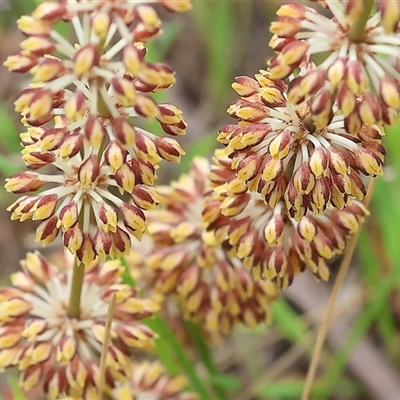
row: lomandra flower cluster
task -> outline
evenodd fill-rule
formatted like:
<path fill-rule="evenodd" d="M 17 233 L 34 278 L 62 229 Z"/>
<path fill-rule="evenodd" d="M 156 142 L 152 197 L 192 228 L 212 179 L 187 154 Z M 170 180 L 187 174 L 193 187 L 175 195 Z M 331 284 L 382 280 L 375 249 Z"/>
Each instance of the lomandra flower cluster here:
<path fill-rule="evenodd" d="M 151 208 L 159 201 L 153 186 L 156 175 L 156 166 L 161 160 L 178 161 L 183 151 L 174 139 L 155 135 L 137 126 L 139 119 L 156 119 L 165 132 L 171 135 L 184 135 L 186 125 L 178 108 L 169 104 L 158 104 L 151 98 L 150 93 L 167 89 L 175 82 L 173 71 L 164 64 L 147 62 L 144 44 L 160 34 L 160 20 L 152 6 L 135 2 L 94 1 L 84 2 L 61 1 L 57 3 L 42 3 L 31 15 L 20 18 L 17 25 L 27 38 L 21 43 L 21 52 L 8 58 L 5 65 L 14 72 L 31 72 L 33 85 L 23 91 L 15 103 L 16 110 L 21 112 L 27 131 L 21 135 L 23 146 L 22 156 L 30 172 L 20 172 L 7 180 L 6 189 L 15 193 L 23 194 L 52 186 L 36 195 L 24 195 L 9 207 L 13 219 L 21 220 L 32 219 L 42 221 L 37 229 L 36 240 L 47 246 L 60 233 L 64 245 L 86 265 L 97 256 L 114 258 L 129 252 L 132 237 L 140 239 L 147 226 L 143 210 Z M 71 23 L 78 43 L 70 43 L 55 30 L 54 26 L 61 20 Z M 189 2 L 160 1 L 169 11 L 182 11 L 188 8 Z"/>
<path fill-rule="evenodd" d="M 154 244 L 144 264 L 155 272 L 149 278 L 152 289 L 165 295 L 173 293 L 177 298 L 182 309 L 184 318 L 197 322 L 213 335 L 226 334 L 239 322 L 253 328 L 270 317 L 269 306 L 278 295 L 280 289 L 271 281 L 255 282 L 240 260 L 231 255 L 232 249 L 228 242 L 221 244 L 216 241 L 213 232 L 207 231 L 202 214 L 205 207 L 212 199 L 209 162 L 202 158 L 195 158 L 189 173 L 183 175 L 169 186 L 159 187 L 164 202 L 159 209 L 147 212 L 150 236 Z"/>
<path fill-rule="evenodd" d="M 374 1 L 368 0 L 362 1 L 351 0 L 347 1 L 320 1 L 329 13 L 328 17 L 303 4 L 293 3 L 283 5 L 277 12 L 278 17 L 271 25 L 271 31 L 274 35 L 269 44 L 278 53 L 271 61 L 271 75 L 273 79 L 289 77 L 303 63 L 320 55 L 323 59 L 314 70 L 309 71 L 290 81 L 288 93 L 289 101 L 296 104 L 302 103 L 304 97 L 310 98 L 314 115 L 319 115 L 323 102 L 327 112 L 335 106 L 343 113 L 346 130 L 355 135 L 364 123 L 370 126 L 382 122 L 389 124 L 396 122 L 400 106 L 400 98 L 399 91 L 400 77 L 398 61 L 400 54 L 400 34 L 398 30 L 400 7 L 398 2 L 382 0 L 376 2 L 380 12 L 370 14 Z"/>
<path fill-rule="evenodd" d="M 45 246 L 60 239 L 66 253 L 57 267 L 37 251 L 21 262 L 22 271 L 11 276 L 12 286 L 0 288 L 0 369 L 18 368 L 20 376 L 22 390 L 39 389 L 48 398 L 99 399 L 104 397 L 119 399 L 197 400 L 198 396 L 187 389 L 184 377 L 170 376 L 159 362 L 139 361 L 153 347 L 158 335 L 146 325 L 146 319 L 171 307 L 178 318 L 180 331 L 186 330 L 182 319 L 191 321 L 206 338 L 223 338 L 239 324 L 252 328 L 271 319 L 271 305 L 302 271 L 309 270 L 317 280 L 329 280 L 331 260 L 343 253 L 349 238 L 359 230 L 369 212 L 363 202 L 367 194 L 367 182 L 383 173 L 385 150 L 382 141 L 386 126 L 394 124 L 400 110 L 400 5 L 396 1 L 372 0 L 314 1 L 311 5 L 293 3 L 281 5 L 269 30 L 273 35 L 269 44 L 275 56 L 253 76 L 236 76 L 232 85 L 238 97 L 227 109 L 234 121 L 218 130 L 217 140 L 225 148 L 216 150 L 211 161 L 201 157 L 193 158 L 190 170 L 168 185 L 154 186 L 161 161 L 179 162 L 184 151 L 174 137 L 185 134 L 186 124 L 177 106 L 157 103 L 151 94 L 169 89 L 175 82 L 174 72 L 165 64 L 146 61 L 147 44 L 162 33 L 157 5 L 172 13 L 190 9 L 190 0 L 102 1 L 61 0 L 41 3 L 31 15 L 19 18 L 18 27 L 25 37 L 18 52 L 4 62 L 11 71 L 31 74 L 32 82 L 15 100 L 15 110 L 21 114 L 25 132 L 21 133 L 22 157 L 27 169 L 8 178 L 5 189 L 21 196 L 8 208 L 14 221 L 37 220 L 36 241 Z M 71 41 L 59 33 L 59 24 L 70 25 L 74 36 Z M 157 135 L 144 128 L 148 122 L 156 122 L 165 134 Z M 110 314 L 112 319 L 108 327 L 105 322 Z"/>
<path fill-rule="evenodd" d="M 144 318 L 151 316 L 159 307 L 149 299 L 141 299 L 135 289 L 123 283 L 121 277 L 124 269 L 118 260 L 91 263 L 86 269 L 82 290 L 82 305 L 78 319 L 68 315 L 68 302 L 72 283 L 72 266 L 70 261 L 62 272 L 39 253 L 28 253 L 27 258 L 20 263 L 24 272 L 16 272 L 11 278 L 13 286 L 0 288 L 1 309 L 0 320 L 1 341 L 0 346 L 0 368 L 15 366 L 21 371 L 20 384 L 24 390 L 41 387 L 49 398 L 57 398 L 60 394 L 77 395 L 87 398 L 96 398 L 99 388 L 99 362 L 105 331 L 105 323 L 111 297 L 116 293 L 116 302 L 111 329 L 112 342 L 107 351 L 107 364 L 105 380 L 111 391 L 115 386 L 115 382 L 130 380 L 130 354 L 133 348 L 151 349 L 154 344 L 155 333 L 140 321 Z"/>
<path fill-rule="evenodd" d="M 154 187 L 158 165 L 163 160 L 178 162 L 184 151 L 172 136 L 185 134 L 186 125 L 178 108 L 170 104 L 158 104 L 150 94 L 167 89 L 175 83 L 174 73 L 166 64 L 146 62 L 146 44 L 161 34 L 161 23 L 153 3 L 158 3 L 169 12 L 181 12 L 190 9 L 190 2 L 162 0 L 158 2 L 104 1 L 65 1 L 41 3 L 33 13 L 18 20 L 18 27 L 25 37 L 20 46 L 20 52 L 7 58 L 5 64 L 11 71 L 32 74 L 32 84 L 23 90 L 15 102 L 15 108 L 21 115 L 25 130 L 21 135 L 23 161 L 28 169 L 7 179 L 6 190 L 21 195 L 9 208 L 12 219 L 23 221 L 30 219 L 39 221 L 36 233 L 36 241 L 46 246 L 60 236 L 63 246 L 73 257 L 60 270 L 38 253 L 29 253 L 21 263 L 23 271 L 12 276 L 12 287 L 1 288 L 1 343 L 0 364 L 2 369 L 16 367 L 20 370 L 20 385 L 24 391 L 36 390 L 53 399 L 68 396 L 87 399 L 103 398 L 103 391 L 112 397 L 124 386 L 133 398 L 139 391 L 148 391 L 161 398 L 195 398 L 181 393 L 187 384 L 182 379 L 168 377 L 158 366 L 132 365 L 132 348 L 147 352 L 153 350 L 156 334 L 141 321 L 153 315 L 159 307 L 154 301 L 140 297 L 138 290 L 121 281 L 124 270 L 118 258 L 129 253 L 132 242 L 140 240 L 147 227 L 144 211 L 157 206 L 160 197 Z M 158 136 L 142 128 L 154 119 L 168 136 Z M 58 33 L 58 26 L 63 23 L 73 28 L 72 41 Z M 112 312 L 111 325 L 105 326 L 109 308 Z M 105 357 L 105 368 L 100 370 L 101 354 Z M 107 347 L 103 347 L 107 337 L 111 339 Z"/>

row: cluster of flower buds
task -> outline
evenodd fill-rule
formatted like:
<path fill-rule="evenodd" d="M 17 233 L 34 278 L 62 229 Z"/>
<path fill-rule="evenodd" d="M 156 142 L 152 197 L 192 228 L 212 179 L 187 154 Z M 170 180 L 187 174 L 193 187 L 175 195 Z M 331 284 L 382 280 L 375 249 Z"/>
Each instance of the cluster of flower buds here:
<path fill-rule="evenodd" d="M 158 362 L 149 363 L 146 361 L 138 364 L 134 364 L 133 368 L 133 372 L 129 383 L 118 388 L 113 393 L 112 398 L 116 400 L 120 399 L 129 400 L 149 399 L 160 400 L 198 400 L 199 396 L 195 393 L 191 392 L 183 392 L 186 385 L 186 379 L 181 376 L 172 377 L 168 375 L 162 365 Z"/>
<path fill-rule="evenodd" d="M 222 151 L 216 151 L 210 177 L 215 186 L 214 193 L 214 201 L 210 201 L 204 209 L 203 216 L 209 230 L 214 233 L 215 245 L 228 242 L 232 249 L 231 253 L 243 261 L 244 266 L 252 271 L 253 278 L 257 281 L 261 279 L 274 282 L 279 288 L 283 289 L 292 283 L 294 277 L 308 267 L 316 277 L 327 281 L 329 275 L 328 260 L 343 251 L 348 237 L 357 231 L 368 212 L 361 202 L 354 200 L 347 206 L 341 210 L 333 207 L 328 207 L 324 212 L 317 215 L 309 211 L 299 219 L 293 218 L 283 202 L 278 200 L 274 206 L 267 205 L 258 193 L 250 192 L 244 182 L 236 176 L 231 167 L 232 162 Z"/>
<path fill-rule="evenodd" d="M 18 173 L 7 179 L 6 190 L 21 195 L 9 208 L 12 219 L 23 221 L 29 219 L 41 221 L 36 231 L 36 241 L 46 246 L 59 236 L 73 261 L 73 268 L 64 260 L 65 267 L 60 270 L 38 253 L 29 253 L 21 263 L 23 271 L 12 275 L 12 287 L 0 287 L 0 370 L 17 367 L 20 372 L 20 386 L 25 392 L 35 388 L 50 399 L 71 398 L 75 399 L 134 398 L 140 393 L 151 394 L 151 398 L 191 400 L 197 397 L 183 391 L 186 385 L 183 379 L 170 377 L 156 364 L 132 364 L 133 350 L 153 350 L 156 335 L 142 320 L 159 311 L 159 304 L 147 298 L 141 298 L 137 289 L 123 283 L 122 276 L 125 271 L 118 258 L 130 251 L 131 245 L 148 230 L 144 211 L 154 208 L 161 199 L 154 186 L 158 164 L 163 160 L 178 162 L 184 151 L 172 136 L 185 135 L 186 124 L 179 109 L 171 104 L 158 104 L 151 94 L 167 89 L 175 83 L 174 73 L 167 65 L 146 61 L 146 43 L 161 34 L 161 22 L 154 7 L 157 3 L 170 12 L 183 12 L 191 7 L 189 0 L 150 0 L 146 1 L 114 0 L 60 0 L 56 2 L 43 2 L 31 14 L 18 19 L 18 27 L 25 37 L 19 53 L 8 58 L 4 65 L 12 71 L 31 74 L 32 82 L 15 101 L 15 110 L 21 114 L 26 131 L 20 135 L 23 147 L 22 158 L 28 170 Z M 156 135 L 143 128 L 154 120 L 167 135 Z M 62 24 L 72 29 L 75 37 L 72 42 L 60 34 L 58 28 Z M 100 355 L 105 355 L 105 370 L 100 369 Z M 110 326 L 106 325 L 107 314 L 112 310 Z M 127 397 L 123 397 L 122 388 L 128 388 Z M 110 341 L 108 347 L 103 347 L 107 337 Z"/>
<path fill-rule="evenodd" d="M 210 168 L 208 160 L 195 158 L 189 173 L 183 175 L 169 186 L 159 188 L 163 201 L 160 208 L 146 213 L 149 223 L 149 232 L 154 244 L 145 262 L 155 272 L 150 284 L 153 290 L 166 294 L 174 294 L 177 298 L 185 318 L 196 322 L 210 333 L 227 334 L 238 321 L 252 328 L 269 318 L 269 304 L 280 294 L 277 286 L 271 281 L 255 282 L 238 258 L 230 256 L 231 248 L 227 242 L 222 247 L 213 237 L 213 233 L 206 231 L 202 218 L 204 207 L 212 196 L 209 192 L 211 188 L 208 178 Z"/>
<path fill-rule="evenodd" d="M 373 0 L 349 1 L 317 1 L 328 10 L 322 14 L 304 4 L 292 3 L 282 5 L 270 29 L 273 34 L 270 45 L 276 54 L 270 61 L 267 70 L 261 70 L 254 78 L 238 76 L 232 86 L 240 97 L 228 109 L 228 113 L 239 122 L 225 126 L 219 132 L 218 141 L 226 146 L 224 154 L 217 152 L 211 178 L 215 186 L 214 202 L 209 203 L 204 213 L 208 228 L 217 242 L 224 243 L 227 239 L 247 268 L 252 268 L 254 278 L 272 279 L 281 287 L 287 286 L 298 272 L 308 266 L 316 277 L 327 279 L 329 275 L 327 260 L 343 251 L 346 239 L 357 230 L 368 210 L 359 202 L 367 195 L 363 177 L 375 177 L 383 174 L 385 150 L 381 142 L 385 124 L 394 124 L 400 109 L 400 7 L 397 2 L 377 1 L 378 12 L 372 14 Z"/>
<path fill-rule="evenodd" d="M 145 43 L 161 34 L 160 21 L 153 7 L 145 2 L 117 1 L 89 1 L 81 2 L 61 0 L 57 3 L 43 2 L 33 13 L 18 20 L 18 27 L 26 37 L 18 54 L 9 57 L 5 64 L 11 71 L 32 73 L 32 84 L 20 94 L 15 103 L 16 111 L 20 112 L 27 129 L 21 136 L 23 146 L 22 157 L 30 171 L 13 175 L 5 185 L 8 191 L 24 195 L 11 206 L 12 218 L 22 221 L 29 219 L 42 221 L 37 230 L 37 241 L 47 246 L 61 231 L 63 244 L 84 263 L 88 264 L 96 257 L 117 257 L 129 251 L 132 237 L 140 238 L 147 228 L 143 211 L 158 203 L 158 197 L 153 188 L 157 165 L 162 159 L 177 162 L 184 151 L 175 139 L 156 135 L 137 126 L 135 119 L 156 120 L 168 135 L 184 135 L 186 125 L 178 108 L 169 104 L 156 104 L 150 93 L 166 89 L 175 82 L 173 71 L 164 64 L 147 62 Z M 57 32 L 55 25 L 62 21 L 72 26 L 76 37 L 76 44 L 71 43 Z M 184 11 L 190 7 L 190 1 L 159 0 L 160 4 L 170 11 Z M 24 193 L 36 191 L 49 184 L 50 188 L 32 196 Z M 37 172 L 46 167 L 46 173 Z"/>
<path fill-rule="evenodd" d="M 121 278 L 124 268 L 118 260 L 114 260 L 101 263 L 95 262 L 86 267 L 82 292 L 82 304 L 79 318 L 71 318 L 68 314 L 68 300 L 70 295 L 72 282 L 71 266 L 66 259 L 62 259 L 64 267 L 62 271 L 47 260 L 39 253 L 29 253 L 21 263 L 23 271 L 12 274 L 12 286 L 0 288 L 1 309 L 0 314 L 0 369 L 16 367 L 21 371 L 20 384 L 24 391 L 36 387 L 41 387 L 48 397 L 54 399 L 61 395 L 72 395 L 88 399 L 98 398 L 100 375 L 99 362 L 106 331 L 105 323 L 111 299 L 115 295 L 115 303 L 110 333 L 111 341 L 106 355 L 105 390 L 110 393 L 115 387 L 116 382 L 126 382 L 130 379 L 131 361 L 130 357 L 132 348 L 150 350 L 154 343 L 155 333 L 140 321 L 158 311 L 158 305 L 150 300 L 140 298 L 135 289 L 123 283 Z"/>
<path fill-rule="evenodd" d="M 218 140 L 226 146 L 226 152 L 232 160 L 232 167 L 240 180 L 246 183 L 250 190 L 258 192 L 269 206 L 275 207 L 283 198 L 292 217 L 298 220 L 310 211 L 316 214 L 323 213 L 327 207 L 333 206 L 341 209 L 349 204 L 352 197 L 361 200 L 367 192 L 360 174 L 372 176 L 381 175 L 385 150 L 381 143 L 382 130 L 377 126 L 369 127 L 364 125 L 353 135 L 346 130 L 344 116 L 338 109 L 332 117 L 329 102 L 321 100 L 317 114 L 312 103 L 303 96 L 301 104 L 293 105 L 288 100 L 288 87 L 283 80 L 273 79 L 268 71 L 261 70 L 255 79 L 243 76 L 236 78 L 233 87 L 242 98 L 230 106 L 228 111 L 232 117 L 239 119 L 239 125 L 228 125 L 220 130 Z"/>
<path fill-rule="evenodd" d="M 25 36 L 19 53 L 8 58 L 5 64 L 11 71 L 32 74 L 32 84 L 20 94 L 14 105 L 26 129 L 22 134 L 22 158 L 28 170 L 7 178 L 6 190 L 21 195 L 8 209 L 13 220 L 40 220 L 35 240 L 45 246 L 60 236 L 64 247 L 74 256 L 74 267 L 57 268 L 39 253 L 29 253 L 21 263 L 23 271 L 12 275 L 12 286 L 0 288 L 0 369 L 19 368 L 22 390 L 40 387 L 48 398 L 98 399 L 105 395 L 112 399 L 196 400 L 199 396 L 185 391 L 185 379 L 168 376 L 159 363 L 132 363 L 132 349 L 152 349 L 156 334 L 141 321 L 161 308 L 166 295 L 175 296 L 184 319 L 195 321 L 209 338 L 228 334 L 238 322 L 252 328 L 270 318 L 270 305 L 301 271 L 309 269 L 317 279 L 329 279 L 329 260 L 343 251 L 349 237 L 357 231 L 369 212 L 361 202 L 366 194 L 365 177 L 382 176 L 385 150 L 381 142 L 385 126 L 396 122 L 400 106 L 400 2 L 379 0 L 318 1 L 326 10 L 323 15 L 306 5 L 294 3 L 282 5 L 271 27 L 271 47 L 276 53 L 267 67 L 253 77 L 237 76 L 232 86 L 240 97 L 227 111 L 237 122 L 219 130 L 218 141 L 226 147 L 215 152 L 213 164 L 202 158 L 194 158 L 190 171 L 168 186 L 154 187 L 158 165 L 163 160 L 179 162 L 184 151 L 173 137 L 185 134 L 186 124 L 179 109 L 171 104 L 158 104 L 151 95 L 175 84 L 174 72 L 165 64 L 146 61 L 146 43 L 161 34 L 161 23 L 152 3 L 157 3 L 172 13 L 190 9 L 190 0 L 63 0 L 41 3 L 31 15 L 18 19 L 18 27 Z M 151 298 L 140 298 L 138 290 L 122 282 L 123 268 L 118 258 L 129 253 L 143 234 L 148 234 L 135 262 L 143 267 L 137 282 Z M 76 38 L 71 43 L 57 31 L 60 23 L 71 25 Z M 144 129 L 146 121 L 156 121 L 167 136 L 158 136 Z M 103 377 L 99 364 L 105 335 L 110 335 Z M 105 322 L 110 306 L 115 301 L 110 329 Z M 375 2 L 378 12 L 370 16 Z"/>
<path fill-rule="evenodd" d="M 310 98 L 312 113 L 318 120 L 321 108 L 326 109 L 326 118 L 332 119 L 335 106 L 343 113 L 346 129 L 354 135 L 364 123 L 370 126 L 381 123 L 392 124 L 396 122 L 400 106 L 400 31 L 399 27 L 400 13 L 400 4 L 396 1 L 377 0 L 379 12 L 370 15 L 374 0 L 358 0 L 356 1 L 321 1 L 327 9 L 327 13 L 321 14 L 304 4 L 294 3 L 284 4 L 277 12 L 278 17 L 271 25 L 270 31 L 274 34 L 269 44 L 277 53 L 270 63 L 271 77 L 275 79 L 288 77 L 303 63 L 312 60 L 319 63 L 316 68 L 303 73 L 289 83 L 287 98 L 291 103 L 300 104 L 306 98 Z M 332 110 L 329 116 L 328 108 Z"/>

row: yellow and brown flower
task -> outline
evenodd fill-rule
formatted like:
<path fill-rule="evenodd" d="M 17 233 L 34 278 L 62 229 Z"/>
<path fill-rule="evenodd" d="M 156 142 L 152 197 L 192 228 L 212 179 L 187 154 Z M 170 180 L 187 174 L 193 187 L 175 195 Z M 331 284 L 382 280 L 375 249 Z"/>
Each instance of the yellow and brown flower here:
<path fill-rule="evenodd" d="M 251 272 L 255 280 L 272 280 L 282 289 L 291 284 L 295 276 L 307 268 L 319 279 L 327 280 L 329 276 L 328 260 L 343 252 L 348 237 L 356 232 L 368 212 L 361 202 L 354 200 L 346 207 L 341 210 L 329 206 L 323 213 L 315 215 L 309 211 L 297 220 L 290 215 L 283 201 L 277 201 L 274 206 L 267 205 L 258 193 L 250 192 L 244 182 L 236 177 L 234 171 L 230 169 L 231 162 L 222 150 L 216 152 L 210 176 L 215 185 L 214 194 L 215 200 L 210 202 L 204 209 L 203 215 L 209 231 L 213 233 L 215 244 L 228 242 L 232 249 L 231 254 L 236 255 Z"/>
<path fill-rule="evenodd" d="M 259 192 L 267 204 L 273 208 L 283 199 L 291 217 L 298 220 L 310 211 L 319 215 L 328 207 L 332 206 L 341 209 L 349 205 L 352 198 L 360 200 L 365 196 L 366 191 L 361 175 L 374 176 L 382 174 L 385 150 L 381 143 L 381 138 L 384 133 L 377 125 L 370 127 L 363 125 L 354 135 L 346 129 L 344 115 L 339 111 L 332 113 L 329 97 L 320 98 L 317 115 L 315 111 L 315 105 L 304 99 L 296 106 L 287 101 L 287 85 L 281 80 L 272 78 L 269 72 L 261 70 L 255 79 L 245 76 L 237 77 L 232 86 L 242 98 L 229 106 L 228 113 L 239 121 L 237 125 L 227 125 L 220 130 L 218 140 L 226 146 L 226 152 L 232 160 L 232 166 L 238 178 L 247 184 L 250 191 Z"/>
<path fill-rule="evenodd" d="M 269 319 L 269 305 L 278 295 L 277 287 L 271 281 L 255 282 L 239 260 L 230 255 L 231 248 L 227 242 L 222 246 L 214 244 L 213 234 L 206 231 L 202 219 L 202 212 L 208 200 L 212 197 L 210 191 L 211 187 L 208 180 L 209 164 L 205 159 L 195 158 L 190 172 L 183 175 L 169 186 L 159 188 L 163 200 L 160 208 L 145 213 L 149 220 L 149 234 L 155 245 L 147 259 L 147 263 L 155 272 L 153 283 L 155 289 L 167 294 L 176 294 L 185 318 L 197 322 L 208 331 L 227 334 L 238 321 L 252 327 Z"/>
<path fill-rule="evenodd" d="M 169 104 L 157 104 L 149 94 L 169 88 L 175 81 L 174 74 L 165 64 L 146 62 L 144 43 L 161 33 L 160 22 L 151 0 L 147 2 L 113 1 L 61 1 L 57 2 L 44 2 L 29 16 L 22 17 L 17 24 L 26 37 L 17 55 L 9 57 L 5 64 L 10 69 L 17 72 L 30 72 L 33 76 L 31 86 L 23 91 L 15 103 L 16 110 L 21 112 L 27 131 L 21 134 L 23 159 L 30 171 L 17 174 L 7 180 L 6 189 L 15 193 L 35 192 L 48 182 L 52 187 L 37 195 L 20 197 L 10 208 L 13 218 L 23 221 L 30 218 L 43 221 L 37 231 L 37 241 L 47 244 L 53 240 L 61 228 L 64 245 L 87 265 L 96 255 L 117 257 L 128 252 L 132 236 L 139 239 L 146 229 L 143 209 L 151 208 L 157 201 L 157 195 L 153 187 L 156 168 L 162 159 L 178 163 L 184 151 L 175 139 L 156 135 L 137 126 L 135 118 L 156 119 L 167 134 L 184 135 L 186 125 L 178 108 Z M 188 0 L 177 1 L 159 0 L 160 4 L 173 13 L 191 8 Z M 63 22 L 73 27 L 77 44 L 71 43 L 57 32 L 54 26 Z M 47 166 L 46 174 L 36 171 Z M 124 196 L 125 192 L 133 201 L 132 205 Z"/>
<path fill-rule="evenodd" d="M 132 238 L 140 239 L 146 230 L 146 220 L 143 211 L 154 207 L 158 202 L 159 196 L 153 186 L 155 178 L 155 168 L 151 162 L 131 157 L 131 153 L 120 148 L 115 141 L 109 143 L 102 153 L 90 146 L 81 142 L 78 150 L 73 143 L 67 147 L 69 152 L 68 157 L 63 156 L 64 147 L 49 150 L 44 153 L 39 151 L 33 138 L 23 151 L 23 159 L 31 167 L 31 171 L 18 173 L 7 179 L 6 189 L 11 192 L 24 195 L 15 201 L 8 209 L 12 213 L 11 218 L 23 221 L 30 219 L 41 221 L 36 232 L 36 241 L 46 245 L 53 241 L 61 231 L 62 243 L 83 262 L 88 265 L 97 255 L 104 260 L 108 255 L 114 258 L 129 252 Z M 36 171 L 45 166 L 53 168 L 47 174 Z M 25 194 L 48 186 L 52 186 L 34 195 Z"/>
<path fill-rule="evenodd" d="M 131 378 L 129 384 L 120 387 L 115 390 L 112 399 L 137 400 L 198 400 L 200 396 L 192 392 L 185 392 L 186 380 L 183 376 L 177 376 L 173 377 L 168 374 L 159 362 L 153 362 L 143 361 L 143 362 L 133 364 Z"/>
<path fill-rule="evenodd" d="M 52 139 L 52 146 L 57 147 L 69 139 L 70 135 L 86 137 L 94 147 L 98 147 L 105 136 L 125 148 L 135 145 L 143 152 L 149 151 L 151 158 L 169 157 L 162 148 L 175 141 L 168 139 L 166 143 L 155 135 L 133 125 L 130 119 L 135 117 L 156 118 L 165 132 L 174 135 L 184 135 L 186 125 L 178 108 L 169 104 L 157 104 L 148 93 L 164 90 L 175 82 L 173 71 L 166 64 L 146 62 L 145 58 L 146 48 L 142 44 L 161 34 L 159 17 L 151 4 L 155 1 L 139 2 L 103 0 L 82 2 L 76 1 L 43 2 L 30 16 L 21 17 L 18 21 L 19 28 L 26 37 L 18 54 L 8 58 L 5 64 L 10 70 L 23 73 L 29 71 L 32 75 L 32 86 L 23 91 L 15 103 L 16 108 L 31 126 L 46 126 L 44 134 L 58 137 Z M 77 44 L 73 44 L 54 30 L 54 25 L 62 20 L 73 27 Z M 159 2 L 170 11 L 184 11 L 191 7 L 187 0 L 177 2 L 165 0 Z M 66 115 L 69 123 L 61 130 L 55 130 L 52 121 L 56 115 Z"/>
<path fill-rule="evenodd" d="M 27 253 L 27 258 L 21 261 L 23 272 L 17 272 L 11 276 L 13 286 L 0 288 L 0 329 L 1 333 L 0 346 L 0 369 L 16 367 L 20 372 L 20 385 L 25 391 L 40 385 L 50 400 L 62 395 L 71 395 L 88 399 L 96 398 L 99 390 L 99 362 L 105 331 L 105 322 L 111 298 L 115 293 L 116 299 L 111 326 L 111 342 L 107 353 L 105 383 L 106 391 L 110 393 L 115 387 L 115 382 L 127 382 L 130 378 L 132 349 L 152 349 L 155 334 L 141 320 L 152 315 L 159 307 L 150 300 L 140 298 L 136 290 L 122 283 L 123 268 L 118 260 L 92 264 L 86 268 L 83 286 L 80 314 L 78 318 L 70 318 L 68 314 L 68 302 L 71 289 L 72 268 L 68 263 L 63 272 L 45 259 L 41 253 Z"/>
<path fill-rule="evenodd" d="M 324 108 L 329 109 L 334 103 L 343 113 L 346 129 L 355 135 L 363 123 L 372 126 L 377 123 L 394 124 L 397 120 L 397 116 L 400 109 L 400 32 L 399 27 L 400 9 L 399 2 L 382 0 L 376 2 L 380 12 L 370 13 L 374 0 L 356 0 L 344 1 L 320 1 L 330 13 L 329 17 L 303 4 L 291 3 L 281 6 L 277 13 L 278 17 L 271 25 L 270 31 L 275 34 L 269 44 L 278 53 L 271 61 L 271 77 L 275 79 L 289 77 L 299 66 L 302 70 L 301 75 L 289 82 L 288 93 L 288 101 L 299 105 L 306 98 L 311 98 L 311 108 L 313 116 L 318 116 L 321 103 L 325 103 Z M 301 64 L 310 60 L 318 64 L 312 71 L 305 71 Z"/>

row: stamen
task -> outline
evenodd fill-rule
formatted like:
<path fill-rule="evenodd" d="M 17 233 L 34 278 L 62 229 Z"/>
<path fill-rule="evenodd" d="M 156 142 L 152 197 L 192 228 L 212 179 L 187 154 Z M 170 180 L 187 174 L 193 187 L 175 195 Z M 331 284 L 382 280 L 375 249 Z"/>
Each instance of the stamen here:
<path fill-rule="evenodd" d="M 346 148 L 352 151 L 357 150 L 359 146 L 355 143 L 349 139 L 339 135 L 331 133 L 327 133 L 326 135 L 325 133 L 325 138 L 329 139 L 334 143 L 341 146 Z"/>
<path fill-rule="evenodd" d="M 46 87 L 54 93 L 55 93 L 61 90 L 70 84 L 74 81 L 75 75 L 73 74 L 68 74 L 60 77 L 50 82 L 46 83 Z"/>
<path fill-rule="evenodd" d="M 131 39 L 123 37 L 125 38 L 122 38 L 113 46 L 102 56 L 102 59 L 106 60 L 110 60 L 127 45 L 130 41 L 130 40 Z"/>
<path fill-rule="evenodd" d="M 117 30 L 117 27 L 115 23 L 111 23 L 111 25 L 109 27 L 105 41 L 104 48 L 106 48 L 108 46 Z"/>
<path fill-rule="evenodd" d="M 329 35 L 337 30 L 337 24 L 330 19 L 318 13 L 307 11 L 306 10 L 305 15 L 305 16 L 309 21 L 314 22 L 317 26 L 316 32 L 320 32 L 320 31 L 324 32 L 324 28 L 329 29 Z"/>
<path fill-rule="evenodd" d="M 96 190 L 98 194 L 99 194 L 104 198 L 108 199 L 118 207 L 120 207 L 123 205 L 123 201 L 111 193 L 100 188 L 97 188 Z"/>
<path fill-rule="evenodd" d="M 74 28 L 74 30 L 79 44 L 82 48 L 86 43 L 85 42 L 85 37 L 82 25 L 80 20 L 78 16 L 76 14 L 74 17 L 73 15 L 72 21 L 71 21 Z"/>
<path fill-rule="evenodd" d="M 58 43 L 57 47 L 57 51 L 58 51 L 64 55 L 72 59 L 76 53 L 76 49 L 74 48 L 72 44 L 56 31 L 52 30 L 50 34 L 50 37 L 57 43 Z"/>
<path fill-rule="evenodd" d="M 89 233 L 90 227 L 90 218 L 91 208 L 91 204 L 87 202 L 84 202 L 83 209 L 83 216 L 82 231 L 85 233 Z"/>

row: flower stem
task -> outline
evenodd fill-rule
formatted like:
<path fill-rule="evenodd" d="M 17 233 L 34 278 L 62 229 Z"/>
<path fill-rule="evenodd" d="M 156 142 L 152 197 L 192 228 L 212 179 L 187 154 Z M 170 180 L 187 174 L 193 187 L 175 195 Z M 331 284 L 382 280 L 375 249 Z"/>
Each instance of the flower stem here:
<path fill-rule="evenodd" d="M 349 32 L 349 37 L 353 42 L 358 43 L 364 40 L 364 36 L 366 23 L 370 15 L 373 4 L 374 4 L 374 0 L 364 0 L 364 7 L 362 11 L 355 21 L 351 21 L 353 22 Z"/>
<path fill-rule="evenodd" d="M 68 318 L 79 318 L 80 312 L 80 304 L 82 288 L 85 269 L 84 265 L 79 262 L 75 259 L 73 270 L 72 280 L 68 311 Z"/>
<path fill-rule="evenodd" d="M 301 400 L 307 400 L 310 398 L 310 394 L 324 344 L 333 315 L 335 302 L 344 281 L 353 256 L 362 227 L 362 225 L 360 225 L 358 230 L 351 238 L 347 246 L 341 263 L 340 268 L 333 287 L 327 306 L 326 312 L 318 331 L 316 340 L 304 387 Z M 371 179 L 368 190 L 368 193 L 363 202 L 367 208 L 368 207 L 373 191 L 375 184 L 375 179 Z"/>
<path fill-rule="evenodd" d="M 203 363 L 207 369 L 210 377 L 214 376 L 219 374 L 218 370 L 215 365 L 212 356 L 211 352 L 205 340 L 201 330 L 199 326 L 191 322 L 186 322 L 185 325 L 195 345 L 198 352 Z M 213 387 L 218 400 L 227 400 L 228 398 L 226 393 L 224 389 L 214 384 Z"/>

